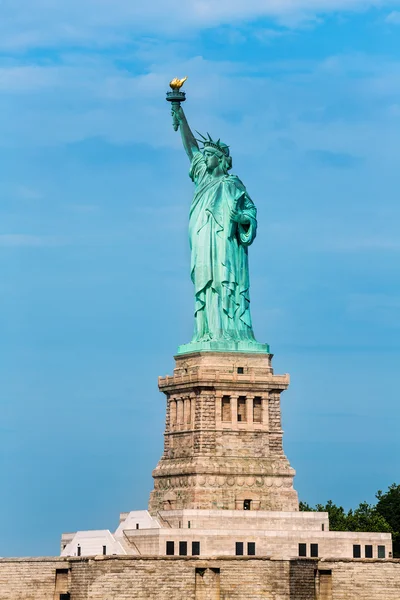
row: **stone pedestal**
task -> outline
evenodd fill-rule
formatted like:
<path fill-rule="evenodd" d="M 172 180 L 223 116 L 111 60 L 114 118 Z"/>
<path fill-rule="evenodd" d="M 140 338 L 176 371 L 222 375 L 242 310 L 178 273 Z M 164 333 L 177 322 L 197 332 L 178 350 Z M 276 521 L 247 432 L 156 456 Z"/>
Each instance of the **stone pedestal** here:
<path fill-rule="evenodd" d="M 283 452 L 280 403 L 280 394 L 289 386 L 289 376 L 274 375 L 271 363 L 272 354 L 259 353 L 201 352 L 176 356 L 174 375 L 159 379 L 159 389 L 167 395 L 167 409 L 164 454 L 153 472 L 154 489 L 150 496 L 149 511 L 155 515 L 158 511 L 184 509 L 207 509 L 298 511 L 298 496 L 293 487 L 293 478 L 295 474 Z"/>

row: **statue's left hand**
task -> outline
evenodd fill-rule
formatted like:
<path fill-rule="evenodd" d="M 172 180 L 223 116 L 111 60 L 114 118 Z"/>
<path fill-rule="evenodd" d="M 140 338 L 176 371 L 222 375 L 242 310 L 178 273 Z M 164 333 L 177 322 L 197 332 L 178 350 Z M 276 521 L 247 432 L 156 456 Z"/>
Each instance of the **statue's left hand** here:
<path fill-rule="evenodd" d="M 242 224 L 246 224 L 249 223 L 249 220 L 244 214 L 241 210 L 233 209 L 231 209 L 230 214 L 231 220 L 238 223 Z"/>

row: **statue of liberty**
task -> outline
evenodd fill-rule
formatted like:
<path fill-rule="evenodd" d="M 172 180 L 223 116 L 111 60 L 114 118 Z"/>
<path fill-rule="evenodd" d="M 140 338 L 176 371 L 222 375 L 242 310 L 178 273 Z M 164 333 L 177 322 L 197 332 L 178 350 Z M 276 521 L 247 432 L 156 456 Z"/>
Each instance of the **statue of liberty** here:
<path fill-rule="evenodd" d="M 191 276 L 195 292 L 195 327 L 192 342 L 180 347 L 178 353 L 184 353 L 203 350 L 255 352 L 269 352 L 268 346 L 257 342 L 254 336 L 250 311 L 248 253 L 248 248 L 255 239 L 257 227 L 256 208 L 239 177 L 229 174 L 232 164 L 229 147 L 221 141 L 200 135 L 203 140 L 197 140 L 192 133 L 180 103 L 175 101 L 172 105 L 172 113 L 175 129 L 180 128 L 183 145 L 191 164 L 189 174 L 195 186 L 194 195 L 190 209 L 189 226 L 189 237 L 191 253 Z"/>

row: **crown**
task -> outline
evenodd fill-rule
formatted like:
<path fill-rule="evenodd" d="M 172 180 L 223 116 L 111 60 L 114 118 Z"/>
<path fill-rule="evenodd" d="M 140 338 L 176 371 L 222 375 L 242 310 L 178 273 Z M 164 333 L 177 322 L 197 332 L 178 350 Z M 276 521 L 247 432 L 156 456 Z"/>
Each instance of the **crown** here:
<path fill-rule="evenodd" d="M 202 139 L 197 139 L 197 141 L 203 144 L 203 149 L 208 148 L 206 147 L 211 147 L 217 150 L 223 154 L 227 157 L 230 157 L 229 147 L 219 139 L 216 142 L 212 139 L 209 133 L 207 133 L 208 139 L 199 132 L 195 131 L 200 135 Z"/>

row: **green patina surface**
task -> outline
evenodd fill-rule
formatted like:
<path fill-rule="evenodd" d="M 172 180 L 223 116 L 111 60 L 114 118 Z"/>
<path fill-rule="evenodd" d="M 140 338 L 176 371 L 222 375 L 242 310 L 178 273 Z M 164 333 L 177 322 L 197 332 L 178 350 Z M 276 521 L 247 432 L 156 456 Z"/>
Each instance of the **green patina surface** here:
<path fill-rule="evenodd" d="M 229 148 L 219 140 L 214 142 L 210 137 L 202 139 L 202 150 L 190 129 L 182 108 L 178 103 L 172 103 L 173 127 L 180 130 L 184 147 L 191 162 L 189 174 L 195 186 L 195 191 L 190 210 L 189 225 L 189 237 L 191 252 L 191 276 L 195 293 L 195 328 L 191 342 L 179 347 L 178 354 L 202 351 L 220 351 L 269 353 L 269 346 L 255 341 L 250 311 L 248 249 L 255 239 L 257 228 L 256 208 L 244 185 L 238 177 L 229 173 L 232 163 Z"/>

